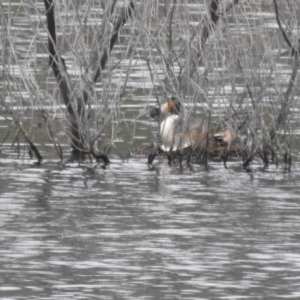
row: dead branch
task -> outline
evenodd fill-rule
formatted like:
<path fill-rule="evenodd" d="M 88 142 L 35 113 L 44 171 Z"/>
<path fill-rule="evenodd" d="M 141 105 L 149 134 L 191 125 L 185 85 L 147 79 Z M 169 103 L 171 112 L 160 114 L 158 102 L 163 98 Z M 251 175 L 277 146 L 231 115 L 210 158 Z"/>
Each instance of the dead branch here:
<path fill-rule="evenodd" d="M 218 0 L 211 0 L 209 8 L 210 17 L 211 21 L 207 20 L 202 23 L 201 34 L 200 32 L 201 42 L 201 54 L 202 56 L 202 51 L 211 31 L 215 26 L 218 22 L 221 17 L 222 17 L 231 10 L 234 6 L 238 4 L 239 2 L 238 0 L 234 0 L 233 3 L 229 3 L 226 8 L 224 13 L 218 11 L 219 9 L 220 1 Z"/>
<path fill-rule="evenodd" d="M 294 55 L 294 63 L 292 72 L 289 81 L 288 86 L 284 94 L 283 100 L 281 104 L 281 107 L 279 113 L 277 117 L 276 125 L 277 129 L 281 127 L 285 122 L 287 118 L 289 111 L 291 97 L 292 89 L 293 91 L 295 81 L 299 68 L 300 61 L 299 60 L 299 54 L 297 50 Z"/>
<path fill-rule="evenodd" d="M 95 142 L 95 138 L 92 143 L 88 142 L 89 138 L 84 133 L 84 126 L 87 117 L 85 111 L 85 106 L 88 102 L 89 97 L 87 85 L 77 96 L 73 95 L 72 94 L 71 82 L 68 76 L 65 64 L 63 59 L 59 54 L 57 50 L 56 30 L 54 6 L 54 0 L 44 0 L 46 10 L 47 24 L 49 35 L 48 39 L 49 59 L 49 64 L 52 69 L 59 87 L 62 98 L 67 109 L 67 115 L 71 128 L 70 132 L 72 152 L 71 160 L 83 160 L 86 154 L 92 154 L 97 160 L 102 159 L 106 165 L 109 163 L 108 157 L 104 154 L 99 154 L 94 151 L 93 143 Z M 110 54 L 118 38 L 119 31 L 131 16 L 134 9 L 133 1 L 131 1 L 128 7 L 123 12 L 115 24 L 110 39 L 109 48 L 102 45 L 104 49 L 100 60 L 100 64 L 96 71 L 93 79 L 95 83 L 100 78 L 102 70 L 105 68 Z M 112 14 L 116 4 L 115 0 L 110 6 L 110 14 Z M 102 7 L 104 4 L 102 1 Z M 99 134 L 95 136 L 99 137 Z"/>
<path fill-rule="evenodd" d="M 48 131 L 48 133 L 52 142 L 57 153 L 60 158 L 60 159 L 62 163 L 63 157 L 63 152 L 60 143 L 57 142 L 55 137 L 54 134 L 53 129 L 48 119 L 49 119 L 48 116 L 47 112 L 44 110 L 41 111 L 41 112 L 43 120 L 44 120 L 46 127 Z"/>
<path fill-rule="evenodd" d="M 197 70 L 197 66 L 202 64 L 204 49 L 207 41 L 211 32 L 217 24 L 220 18 L 230 11 L 233 7 L 239 3 L 239 1 L 235 0 L 231 3 L 229 3 L 223 13 L 219 11 L 220 0 L 210 0 L 209 11 L 210 19 L 206 18 L 199 24 L 199 28 L 192 36 L 189 42 L 189 46 L 190 48 L 194 40 L 197 35 L 197 32 L 199 32 L 200 42 L 199 40 L 200 45 L 199 49 L 193 54 L 194 60 L 189 63 L 188 69 L 183 70 L 183 78 L 190 79 Z M 184 82 L 183 87 L 184 89 Z"/>
<path fill-rule="evenodd" d="M 283 27 L 279 16 L 279 12 L 277 2 L 277 0 L 273 0 L 273 2 L 275 13 L 277 23 L 284 39 L 288 46 L 291 50 L 292 52 L 292 56 L 296 55 L 297 52 L 299 56 L 299 47 L 298 49 L 295 47 L 294 46 L 288 37 L 286 32 Z"/>
<path fill-rule="evenodd" d="M 298 72 L 300 61 L 299 63 L 300 46 L 298 45 L 297 47 L 293 45 L 288 36 L 285 30 L 282 25 L 280 18 L 279 13 L 277 2 L 277 0 L 273 0 L 273 2 L 276 18 L 277 23 L 281 33 L 286 43 L 291 50 L 291 53 L 294 59 L 294 63 L 292 73 L 290 77 L 287 89 L 285 93 L 284 92 L 284 97 L 282 101 L 281 106 L 279 113 L 277 117 L 276 126 L 277 129 L 281 127 L 284 124 L 289 112 L 290 101 L 291 99 L 291 95 L 294 85 L 295 80 Z M 274 132 L 273 131 L 272 136 L 274 136 Z"/>
<path fill-rule="evenodd" d="M 119 33 L 120 29 L 124 26 L 127 21 L 132 15 L 134 8 L 134 4 L 131 0 L 129 5 L 123 12 L 116 23 L 115 23 L 109 44 L 109 48 L 105 48 L 100 59 L 100 64 L 96 70 L 94 77 L 94 82 L 96 83 L 99 79 L 101 76 L 102 70 L 105 69 L 109 56 L 118 38 Z"/>
<path fill-rule="evenodd" d="M 28 144 L 29 148 L 29 150 L 33 152 L 36 157 L 38 161 L 37 162 L 38 166 L 42 162 L 43 158 L 35 143 L 34 143 L 25 129 L 21 124 L 18 119 L 14 113 L 5 102 L 4 99 L 1 99 L 2 104 L 5 108 L 5 109 L 11 116 L 16 126 L 18 131 L 21 132 L 25 140 Z"/>
<path fill-rule="evenodd" d="M 71 128 L 71 139 L 72 155 L 75 160 L 80 160 L 82 153 L 81 149 L 83 148 L 84 140 L 81 134 L 80 134 L 78 117 L 75 109 L 73 100 L 71 96 L 70 87 L 70 83 L 69 79 L 67 75 L 65 64 L 63 58 L 59 56 L 57 49 L 56 28 L 55 17 L 54 4 L 54 0 L 44 0 L 46 11 L 48 33 L 49 33 L 48 39 L 49 59 L 49 64 L 52 69 L 59 87 L 60 91 L 62 97 L 67 110 Z"/>

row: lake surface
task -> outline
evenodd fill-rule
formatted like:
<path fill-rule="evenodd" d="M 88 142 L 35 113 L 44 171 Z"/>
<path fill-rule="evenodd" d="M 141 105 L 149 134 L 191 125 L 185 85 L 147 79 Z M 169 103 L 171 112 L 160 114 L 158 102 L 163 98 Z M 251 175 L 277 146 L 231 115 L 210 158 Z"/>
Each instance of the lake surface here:
<path fill-rule="evenodd" d="M 127 163 L 115 159 L 107 170 L 74 166 L 56 167 L 50 161 L 38 168 L 25 162 L 17 163 L 1 160 L 0 231 L 0 291 L 1 299 L 300 299 L 300 252 L 299 243 L 300 221 L 299 194 L 300 171 L 285 173 L 279 169 L 272 168 L 264 172 L 258 167 L 250 173 L 242 171 L 239 163 L 230 163 L 228 169 L 217 163 L 211 164 L 208 171 L 197 165 L 194 169 L 171 167 L 164 161 L 157 162 L 155 170 L 148 170 L 144 159 L 134 159 Z"/>
<path fill-rule="evenodd" d="M 25 114 L 24 120 L 34 123 L 35 136 L 45 158 L 42 165 L 37 166 L 29 159 L 26 149 L 21 140 L 19 150 L 17 141 L 12 148 L 11 143 L 14 133 L 8 114 L 1 112 L 0 121 L 0 300 L 27 299 L 51 300 L 62 299 L 138 299 L 142 300 L 175 299 L 205 300 L 210 299 L 300 299 L 300 162 L 296 128 L 292 172 L 287 172 L 281 167 L 271 166 L 264 171 L 260 161 L 254 161 L 249 172 L 242 169 L 241 162 L 229 162 L 226 170 L 221 162 L 210 162 L 207 169 L 200 165 L 168 166 L 166 159 L 156 159 L 154 169 L 148 169 L 145 157 L 125 159 L 112 152 L 110 166 L 105 170 L 94 164 L 61 164 L 43 130 L 39 129 L 39 103 L 44 109 L 47 104 L 58 119 L 64 110 L 51 97 L 46 103 L 38 102 L 31 108 L 32 95 L 21 84 L 17 90 L 12 89 L 6 100 L 17 112 L 20 106 L 30 107 Z M 28 5 L 23 12 L 18 1 L 2 3 L 5 13 L 14 13 L 12 35 L 15 39 L 18 62 L 9 66 L 10 74 L 19 85 L 22 77 L 35 74 L 49 93 L 55 86 L 54 78 L 44 61 L 48 59 L 43 43 L 47 40 L 42 26 L 36 24 L 46 19 L 38 14 L 44 9 L 42 4 Z M 116 142 L 125 158 L 129 148 L 146 144 L 155 137 L 157 123 L 150 121 L 147 115 L 139 118 L 157 100 L 151 93 L 153 87 L 148 76 L 146 62 L 140 57 L 134 60 L 128 86 L 132 93 L 130 100 L 122 103 L 122 125 L 125 129 Z M 32 57 L 27 44 L 32 41 L 32 28 L 40 28 L 36 33 L 39 37 L 34 48 L 36 52 Z M 275 30 L 274 15 L 266 11 L 266 29 Z M 57 132 L 65 150 L 69 147 L 64 131 L 61 127 Z M 291 71 L 288 62 L 282 68 L 282 81 Z M 9 84 L 0 82 L 0 87 L 7 92 Z M 69 20 L 66 14 L 62 18 L 63 23 Z M 9 67 L 1 65 L 1 73 Z M 9 131 L 9 140 L 4 139 Z M 66 56 L 68 65 L 71 57 Z M 221 112 L 225 107 L 219 104 Z M 299 112 L 299 106 L 292 109 Z M 30 11 L 30 17 L 24 17 Z"/>

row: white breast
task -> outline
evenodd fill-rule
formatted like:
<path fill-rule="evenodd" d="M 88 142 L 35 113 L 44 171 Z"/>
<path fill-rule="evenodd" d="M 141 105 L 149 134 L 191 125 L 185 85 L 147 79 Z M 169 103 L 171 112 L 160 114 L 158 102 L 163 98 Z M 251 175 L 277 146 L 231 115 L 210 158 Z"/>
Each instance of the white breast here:
<path fill-rule="evenodd" d="M 176 151 L 178 146 L 176 142 L 174 141 L 178 140 L 178 137 L 174 136 L 176 135 L 176 126 L 177 126 L 180 119 L 181 118 L 177 115 L 171 115 L 161 122 L 160 128 L 161 142 L 162 142 L 161 149 L 164 151 L 170 151 L 172 147 L 172 151 Z"/>

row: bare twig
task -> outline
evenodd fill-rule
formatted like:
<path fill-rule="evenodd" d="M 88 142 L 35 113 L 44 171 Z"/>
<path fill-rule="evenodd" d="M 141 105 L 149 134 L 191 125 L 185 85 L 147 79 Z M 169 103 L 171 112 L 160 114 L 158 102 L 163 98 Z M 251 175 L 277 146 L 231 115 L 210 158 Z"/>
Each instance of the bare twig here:
<path fill-rule="evenodd" d="M 63 152 L 59 142 L 57 142 L 55 137 L 54 134 L 52 126 L 50 124 L 48 119 L 49 119 L 47 114 L 45 110 L 43 110 L 41 111 L 42 117 L 46 125 L 48 132 L 49 135 L 52 142 L 57 153 L 60 158 L 60 159 L 62 163 L 63 157 Z"/>
<path fill-rule="evenodd" d="M 46 10 L 47 24 L 49 35 L 48 39 L 49 57 L 49 64 L 52 69 L 59 87 L 64 103 L 67 109 L 69 119 L 71 128 L 71 137 L 72 155 L 74 159 L 82 159 L 81 155 L 81 150 L 84 144 L 84 138 L 80 133 L 79 124 L 79 120 L 78 116 L 74 107 L 74 100 L 71 95 L 70 84 L 68 76 L 67 76 L 65 64 L 63 58 L 60 57 L 57 50 L 56 29 L 55 19 L 54 4 L 54 0 L 44 0 Z"/>
<path fill-rule="evenodd" d="M 94 82 L 98 81 L 101 75 L 102 71 L 105 67 L 108 60 L 109 55 L 113 49 L 114 46 L 118 38 L 119 33 L 120 29 L 124 26 L 127 21 L 132 15 L 134 9 L 134 5 L 133 1 L 130 1 L 130 3 L 128 7 L 123 11 L 123 13 L 118 20 L 114 26 L 112 34 L 110 39 L 109 48 L 105 48 L 100 59 L 100 65 L 97 69 L 94 76 Z"/>
<path fill-rule="evenodd" d="M 288 37 L 286 32 L 282 25 L 279 15 L 278 5 L 277 4 L 277 0 L 273 0 L 273 2 L 276 18 L 277 23 L 281 33 L 286 43 L 291 50 L 292 51 L 292 55 L 294 59 L 294 63 L 292 73 L 290 77 L 287 89 L 284 95 L 279 113 L 277 117 L 276 128 L 280 128 L 283 125 L 287 118 L 289 111 L 290 102 L 291 98 L 291 94 L 294 87 L 294 83 L 298 72 L 300 62 L 299 61 L 300 49 L 300 45 L 294 46 Z M 273 131 L 272 136 L 274 136 L 274 132 Z"/>
<path fill-rule="evenodd" d="M 37 164 L 41 164 L 43 158 L 35 143 L 34 143 L 25 129 L 21 124 L 20 122 L 14 113 L 5 102 L 2 98 L 1 100 L 2 104 L 5 108 L 6 110 L 11 116 L 16 126 L 18 131 L 22 134 L 25 140 L 28 144 L 29 148 L 29 150 L 33 152 L 37 159 Z"/>
<path fill-rule="evenodd" d="M 283 27 L 279 16 L 279 12 L 277 2 L 277 0 L 273 0 L 273 2 L 275 13 L 277 23 L 284 39 L 288 46 L 291 50 L 292 52 L 292 56 L 296 55 L 297 52 L 299 56 L 299 49 L 295 48 L 290 40 L 287 35 L 286 32 Z"/>
<path fill-rule="evenodd" d="M 199 25 L 199 30 L 194 33 L 191 37 L 189 44 L 190 48 L 197 34 L 195 34 L 199 31 L 200 41 L 199 49 L 193 51 L 196 53 L 192 53 L 190 56 L 195 58 L 189 63 L 188 68 L 185 67 L 182 73 L 183 80 L 185 79 L 190 80 L 196 71 L 198 66 L 202 64 L 203 58 L 204 49 L 207 41 L 212 30 L 217 24 L 220 18 L 230 11 L 233 7 L 239 3 L 239 0 L 234 0 L 233 3 L 229 3 L 226 8 L 224 13 L 220 12 L 219 11 L 220 0 L 211 0 L 210 2 L 209 9 L 210 19 L 204 18 Z M 181 87 L 184 89 L 186 86 Z M 185 80 L 183 82 L 185 85 Z"/>
<path fill-rule="evenodd" d="M 289 111 L 292 89 L 293 91 L 295 81 L 299 68 L 300 61 L 299 60 L 299 56 L 298 52 L 295 52 L 294 57 L 294 63 L 292 72 L 289 81 L 288 86 L 284 94 L 284 95 L 279 113 L 277 117 L 276 127 L 279 128 L 283 125 L 287 118 Z"/>

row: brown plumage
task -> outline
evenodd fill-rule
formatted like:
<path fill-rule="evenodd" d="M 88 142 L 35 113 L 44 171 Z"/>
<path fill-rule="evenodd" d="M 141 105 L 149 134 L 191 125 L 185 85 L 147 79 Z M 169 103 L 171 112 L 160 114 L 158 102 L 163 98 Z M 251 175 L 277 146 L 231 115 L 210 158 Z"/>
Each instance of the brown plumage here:
<path fill-rule="evenodd" d="M 148 163 L 151 164 L 155 157 L 158 149 L 159 150 L 166 153 L 170 160 L 173 156 L 187 154 L 188 156 L 188 161 L 190 161 L 191 157 L 196 157 L 197 161 L 209 156 L 224 155 L 229 152 L 231 146 L 235 138 L 233 132 L 228 129 L 216 131 L 210 130 L 207 123 L 207 120 L 194 119 L 190 118 L 187 121 L 184 117 L 182 110 L 182 105 L 180 101 L 174 97 L 172 97 L 167 99 L 167 101 L 151 110 L 150 115 L 152 117 L 161 116 L 160 129 L 160 143 L 151 153 L 148 158 Z"/>

